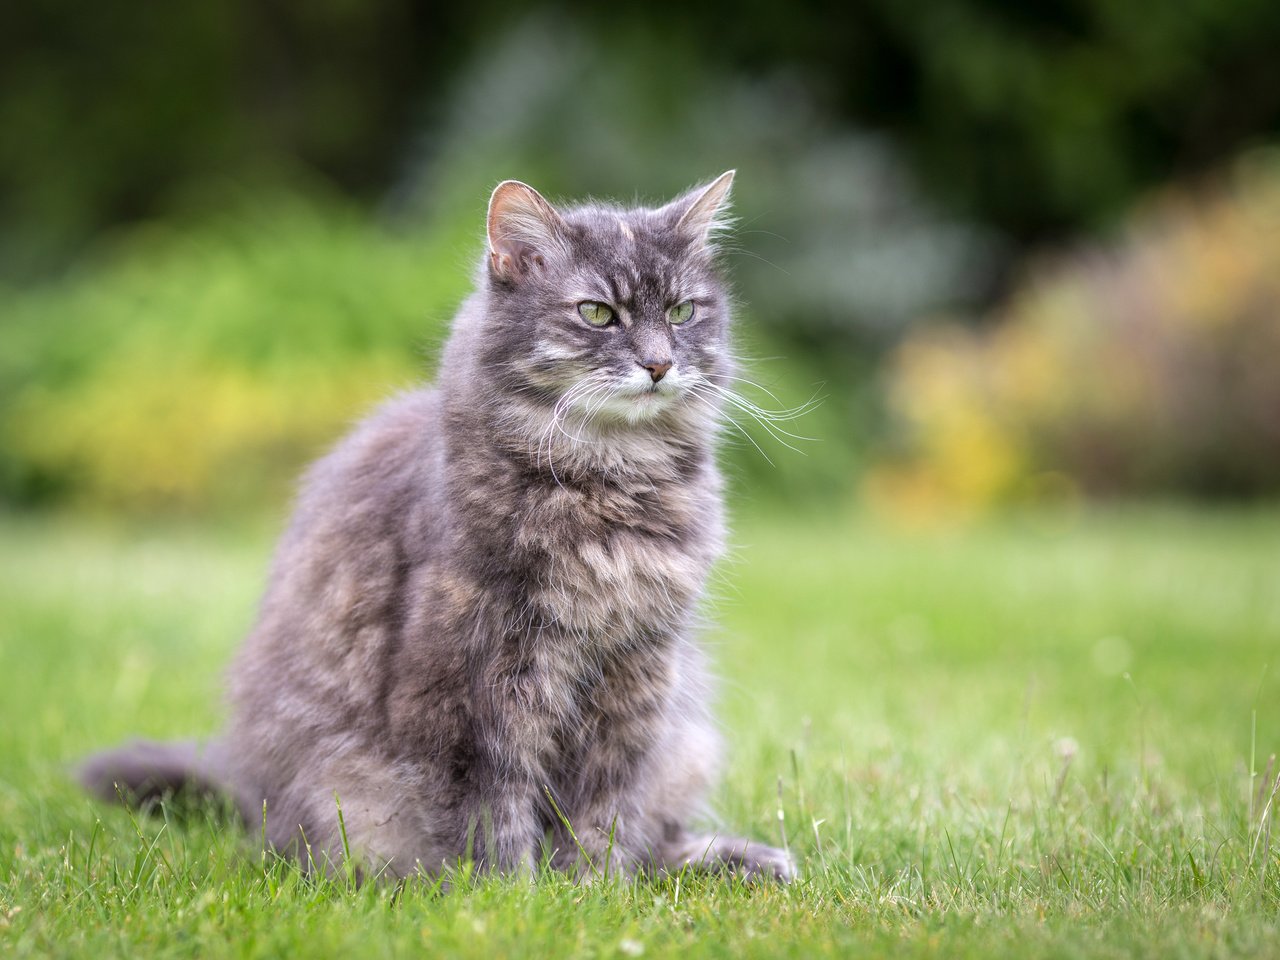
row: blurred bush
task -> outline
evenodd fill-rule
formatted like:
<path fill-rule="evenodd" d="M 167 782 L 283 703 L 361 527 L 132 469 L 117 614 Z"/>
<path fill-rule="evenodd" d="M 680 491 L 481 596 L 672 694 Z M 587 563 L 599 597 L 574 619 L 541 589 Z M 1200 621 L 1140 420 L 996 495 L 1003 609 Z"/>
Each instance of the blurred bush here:
<path fill-rule="evenodd" d="M 1280 493 L 1280 154 L 1258 152 L 1205 190 L 1168 192 L 1137 212 L 1118 241 L 1081 249 L 1037 270 L 982 330 L 940 325 L 923 329 L 900 344 L 886 372 L 886 403 L 895 427 L 895 447 L 866 479 L 870 494 L 900 512 L 921 513 L 1028 498 L 1139 494 L 1243 496 Z"/>
<path fill-rule="evenodd" d="M 444 232 L 397 237 L 341 205 L 277 198 L 272 204 L 242 208 L 198 227 L 152 227 L 133 231 L 66 280 L 8 295 L 0 340 L 0 497 L 14 504 L 55 500 L 116 506 L 198 508 L 278 496 L 296 468 L 376 400 L 418 378 L 422 355 L 432 355 L 471 269 L 457 253 L 473 240 Z"/>
<path fill-rule="evenodd" d="M 400 167 L 415 117 L 431 128 L 454 107 L 442 96 L 460 63 L 478 64 L 493 77 L 469 105 L 479 113 L 525 96 L 526 75 L 509 67 L 508 30 L 536 11 L 574 28 L 517 58 L 540 74 L 586 46 L 595 56 L 582 85 L 612 84 L 617 74 L 647 73 L 668 91 L 663 101 L 632 100 L 614 114 L 675 155 L 717 139 L 724 101 L 705 113 L 695 133 L 663 134 L 661 118 L 698 75 L 791 75 L 829 122 L 890 135 L 928 191 L 962 216 L 1026 243 L 1106 222 L 1144 188 L 1228 157 L 1246 143 L 1280 132 L 1279 5 L 1272 0 L 1180 0 L 1176 4 L 1070 0 L 1032 4 L 995 0 L 821 0 L 795 5 L 655 0 L 643 5 L 492 0 L 455 4 L 347 0 L 250 2 L 29 0 L 0 4 L 0 274 L 8 278 L 56 270 L 104 227 L 173 213 L 212 178 L 260 184 L 317 173 L 354 197 L 380 197 Z M 588 156 L 593 155 L 593 123 L 553 130 Z M 765 137 L 777 114 L 756 124 Z M 803 164 L 799 147 L 785 162 Z"/>
<path fill-rule="evenodd" d="M 0 279 L 55 273 L 107 227 L 190 211 L 209 212 L 207 184 L 228 181 L 260 187 L 324 178 L 357 198 L 380 195 L 396 164 L 421 94 L 455 63 L 447 40 L 466 11 L 447 5 L 425 5 L 406 0 L 253 3 L 176 0 L 161 4 L 140 4 L 126 0 L 33 0 L 0 4 L 0 184 Z"/>
<path fill-rule="evenodd" d="M 942 211 L 922 191 L 899 149 L 886 138 L 830 120 L 816 96 L 791 72 L 779 70 L 750 76 L 714 71 L 700 56 L 700 44 L 682 35 L 640 30 L 620 33 L 604 46 L 578 24 L 560 17 L 533 14 L 491 40 L 481 56 L 461 69 L 394 194 L 393 205 L 406 220 L 454 219 L 500 180 L 514 176 L 532 183 L 553 198 L 602 197 L 659 203 L 729 168 L 739 169 L 734 191 L 734 278 L 753 314 L 778 337 L 807 352 L 830 353 L 814 346 L 880 345 L 923 312 L 982 303 L 1006 262 L 998 233 Z M 679 73 L 652 69 L 655 63 L 681 62 Z"/>

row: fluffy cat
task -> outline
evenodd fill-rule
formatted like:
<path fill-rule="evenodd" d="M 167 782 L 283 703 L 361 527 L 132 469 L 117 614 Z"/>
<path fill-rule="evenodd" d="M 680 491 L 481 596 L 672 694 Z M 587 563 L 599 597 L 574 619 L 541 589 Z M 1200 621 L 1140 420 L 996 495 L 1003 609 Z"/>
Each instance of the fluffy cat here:
<path fill-rule="evenodd" d="M 733 375 L 728 346 L 730 303 L 715 266 L 714 234 L 724 217 L 733 171 L 659 209 L 625 209 L 595 204 L 557 210 L 532 188 L 511 180 L 496 187 L 488 211 L 488 249 L 474 291 L 455 318 L 436 384 L 389 402 L 310 469 L 278 551 L 259 617 L 230 672 L 230 721 L 223 735 L 204 745 L 139 743 L 90 759 L 82 781 L 100 796 L 143 799 L 186 786 L 227 792 L 251 824 L 264 820 L 268 842 L 332 866 L 344 856 L 336 796 L 351 853 L 363 867 L 398 875 L 439 869 L 469 855 L 486 869 L 527 870 L 543 859 L 581 876 L 690 867 L 790 880 L 795 869 L 785 852 L 735 837 L 693 832 L 719 756 L 704 656 L 694 636 L 696 609 L 724 539 L 720 480 L 713 457 L 721 390 Z"/>

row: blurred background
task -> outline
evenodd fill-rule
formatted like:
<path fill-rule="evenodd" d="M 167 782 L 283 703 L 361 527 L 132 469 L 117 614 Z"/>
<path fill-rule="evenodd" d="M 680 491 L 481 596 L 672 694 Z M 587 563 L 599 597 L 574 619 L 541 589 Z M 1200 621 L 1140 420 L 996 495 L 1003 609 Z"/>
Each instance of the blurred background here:
<path fill-rule="evenodd" d="M 1052 955 L 1188 955 L 1275 954 L 1280 842 L 1268 847 L 1280 797 L 1280 549 L 1280 1 L 1267 0 L 849 0 L 806 3 L 332 0 L 12 0 L 0 3 L 0 678 L 0 955 L 298 952 L 297 943 L 368 954 L 393 936 L 446 954 L 449 910 L 468 953 L 504 956 L 542 930 L 606 957 L 670 925 L 650 955 L 717 947 L 730 927 L 746 955 L 841 929 L 870 930 L 869 952 L 985 956 L 1070 933 Z M 483 252 L 485 203 L 500 179 L 522 178 L 553 198 L 661 202 L 732 167 L 738 225 L 727 254 L 754 403 L 777 409 L 822 402 L 787 426 L 797 453 L 750 421 L 725 449 L 735 547 L 712 588 L 718 623 L 706 637 L 724 679 L 718 707 L 732 757 L 717 806 L 747 836 L 793 844 L 816 893 L 747 914 L 717 894 L 625 901 L 618 924 L 575 895 L 569 923 L 503 899 L 429 897 L 430 919 L 396 892 L 397 916 L 257 875 L 224 830 L 139 823 L 90 801 L 66 777 L 70 760 L 131 736 L 185 737 L 217 729 L 223 669 L 246 627 L 299 470 L 385 397 L 427 378 Z"/>
<path fill-rule="evenodd" d="M 755 379 L 789 406 L 819 394 L 824 403 L 794 425 L 801 457 L 746 423 L 773 463 L 742 441 L 726 454 L 740 492 L 820 504 L 856 502 L 908 524 L 932 524 L 1012 505 L 1072 505 L 1090 499 L 1257 500 L 1280 492 L 1280 139 L 1280 5 L 1271 0 L 1184 0 L 1168 4 L 1082 0 L 1029 4 L 988 0 L 871 0 L 790 5 L 652 2 L 634 10 L 487 0 L 445 5 L 347 0 L 136 3 L 32 1 L 0 8 L 0 500 L 9 509 L 51 508 L 150 515 L 279 511 L 297 470 L 375 402 L 428 373 L 482 248 L 484 202 L 498 179 L 520 177 L 552 197 L 658 201 L 734 166 L 739 227 L 728 265 L 743 302 L 741 343 Z"/>

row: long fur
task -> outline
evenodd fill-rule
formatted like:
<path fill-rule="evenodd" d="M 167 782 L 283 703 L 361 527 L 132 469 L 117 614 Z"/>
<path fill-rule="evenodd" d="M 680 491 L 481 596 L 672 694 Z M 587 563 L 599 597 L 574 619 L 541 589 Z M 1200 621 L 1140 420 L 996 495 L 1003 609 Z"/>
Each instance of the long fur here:
<path fill-rule="evenodd" d="M 279 545 L 260 615 L 231 669 L 229 726 L 209 747 L 145 745 L 93 758 L 83 778 L 98 795 L 111 796 L 117 783 L 138 798 L 190 783 L 231 793 L 250 819 L 264 815 L 268 842 L 292 850 L 304 837 L 317 861 L 336 863 L 348 847 L 365 865 L 397 875 L 438 869 L 468 855 L 491 870 L 520 871 L 544 858 L 578 875 L 692 865 L 786 879 L 794 872 L 785 853 L 733 837 L 693 832 L 718 765 L 718 737 L 711 717 L 709 674 L 695 628 L 706 579 L 724 543 L 720 479 L 713 456 L 722 389 L 730 382 L 729 306 L 707 237 L 728 196 L 725 177 L 658 210 L 589 206 L 557 211 L 524 185 L 496 191 L 488 225 L 492 245 L 473 294 L 457 315 L 436 386 L 404 394 L 378 411 L 307 472 L 290 526 Z M 617 318 L 609 328 L 592 328 L 576 311 L 583 300 L 609 303 Z M 695 318 L 678 327 L 669 322 L 669 307 L 687 299 L 696 302 Z M 539 248 L 534 216 L 545 216 L 557 242 Z M 672 365 L 660 382 L 644 366 L 655 362 Z"/>

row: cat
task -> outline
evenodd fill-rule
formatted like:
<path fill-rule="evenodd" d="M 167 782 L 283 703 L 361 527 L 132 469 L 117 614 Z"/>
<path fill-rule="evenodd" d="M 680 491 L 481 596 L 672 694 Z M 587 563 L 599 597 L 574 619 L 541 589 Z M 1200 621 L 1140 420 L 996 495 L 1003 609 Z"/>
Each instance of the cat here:
<path fill-rule="evenodd" d="M 382 875 L 433 874 L 468 857 L 483 869 L 519 874 L 545 863 L 581 878 L 689 868 L 790 881 L 797 871 L 787 852 L 741 838 L 695 831 L 719 760 L 707 665 L 694 633 L 706 579 L 724 544 L 722 485 L 714 458 L 722 392 L 734 375 L 729 348 L 730 300 L 717 269 L 716 235 L 725 221 L 733 170 L 662 207 L 627 209 L 596 203 L 558 210 L 523 182 L 505 181 L 492 193 L 487 216 L 487 253 L 446 345 L 436 384 L 392 399 L 308 471 L 276 556 L 259 615 L 229 674 L 229 726 L 209 743 L 137 743 L 89 759 L 81 781 L 98 796 L 143 801 L 180 788 L 225 792 L 274 847 L 331 870 L 347 856 Z"/>

